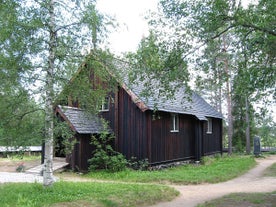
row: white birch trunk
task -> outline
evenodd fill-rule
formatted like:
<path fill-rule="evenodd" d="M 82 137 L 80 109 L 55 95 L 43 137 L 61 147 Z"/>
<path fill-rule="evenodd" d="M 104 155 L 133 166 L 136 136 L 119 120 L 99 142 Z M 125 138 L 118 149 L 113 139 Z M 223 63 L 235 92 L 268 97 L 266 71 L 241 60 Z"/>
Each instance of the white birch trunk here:
<path fill-rule="evenodd" d="M 50 31 L 49 52 L 48 65 L 46 77 L 46 96 L 45 119 L 45 129 L 46 133 L 45 142 L 44 167 L 43 172 L 43 182 L 44 186 L 50 186 L 54 183 L 53 168 L 53 141 L 54 137 L 53 132 L 53 121 L 54 123 L 53 116 L 53 98 L 54 94 L 53 79 L 55 63 L 55 50 L 56 44 L 55 25 L 54 2 L 54 0 L 51 0 L 50 3 L 49 7 L 50 15 L 50 23 L 49 21 Z"/>

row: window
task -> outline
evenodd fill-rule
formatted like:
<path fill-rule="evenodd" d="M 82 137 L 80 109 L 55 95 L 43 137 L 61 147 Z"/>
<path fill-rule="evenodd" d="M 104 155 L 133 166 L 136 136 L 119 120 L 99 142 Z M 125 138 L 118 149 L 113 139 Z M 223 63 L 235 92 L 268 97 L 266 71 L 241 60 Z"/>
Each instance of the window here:
<path fill-rule="evenodd" d="M 179 119 L 178 114 L 171 114 L 171 132 L 179 132 Z"/>
<path fill-rule="evenodd" d="M 109 97 L 105 97 L 102 101 L 102 102 L 100 106 L 100 111 L 109 111 Z"/>
<path fill-rule="evenodd" d="M 207 134 L 212 134 L 212 119 L 211 118 L 207 118 Z"/>

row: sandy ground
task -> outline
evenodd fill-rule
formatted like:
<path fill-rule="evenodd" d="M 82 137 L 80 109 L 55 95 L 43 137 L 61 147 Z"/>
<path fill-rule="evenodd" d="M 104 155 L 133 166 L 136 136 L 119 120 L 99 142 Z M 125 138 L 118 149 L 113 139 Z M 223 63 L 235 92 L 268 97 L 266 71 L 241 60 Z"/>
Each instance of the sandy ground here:
<path fill-rule="evenodd" d="M 7 160 L 9 161 L 4 160 L 0 160 L 0 172 L 16 172 L 16 169 L 19 165 L 23 163 L 23 164 L 25 167 L 25 169 L 33 168 L 34 167 L 40 165 L 40 160 L 34 160 L 25 162 L 23 161 L 13 161 Z"/>
<path fill-rule="evenodd" d="M 232 193 L 245 192 L 271 192 L 276 190 L 276 177 L 264 177 L 263 174 L 266 168 L 276 162 L 276 155 L 270 156 L 265 159 L 261 158 L 256 161 L 258 162 L 257 166 L 245 174 L 239 177 L 229 181 L 221 183 L 215 184 L 189 185 L 185 185 L 181 186 L 172 185 L 170 186 L 178 190 L 181 194 L 177 198 L 170 202 L 159 203 L 151 207 L 192 207 L 210 200 L 221 197 L 228 194 Z"/>

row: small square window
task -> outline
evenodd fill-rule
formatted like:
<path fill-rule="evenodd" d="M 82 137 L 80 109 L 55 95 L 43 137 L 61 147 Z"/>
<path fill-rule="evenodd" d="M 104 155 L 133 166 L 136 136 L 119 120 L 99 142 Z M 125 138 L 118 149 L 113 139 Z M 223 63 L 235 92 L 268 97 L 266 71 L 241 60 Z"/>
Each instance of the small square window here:
<path fill-rule="evenodd" d="M 109 97 L 104 97 L 106 98 L 102 99 L 102 102 L 100 106 L 100 111 L 109 111 Z"/>
<path fill-rule="evenodd" d="M 171 132 L 179 132 L 179 119 L 178 114 L 171 114 Z"/>
<path fill-rule="evenodd" d="M 211 118 L 207 118 L 207 134 L 212 134 L 212 119 Z"/>

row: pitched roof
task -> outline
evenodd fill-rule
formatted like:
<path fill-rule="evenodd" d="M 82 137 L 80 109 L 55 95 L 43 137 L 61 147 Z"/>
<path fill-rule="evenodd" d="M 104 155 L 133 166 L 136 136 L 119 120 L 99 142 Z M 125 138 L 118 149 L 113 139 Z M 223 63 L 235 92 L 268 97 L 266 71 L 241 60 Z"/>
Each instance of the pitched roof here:
<path fill-rule="evenodd" d="M 131 67 L 127 62 L 117 60 L 113 62 L 117 73 L 116 79 L 121 81 L 121 85 L 124 89 L 129 95 L 134 103 L 143 111 L 150 110 L 155 110 L 169 112 L 174 113 L 194 115 L 200 120 L 207 120 L 207 117 L 223 119 L 223 115 L 220 113 L 195 92 L 188 93 L 184 85 L 178 88 L 174 92 L 172 96 L 168 97 L 163 93 L 159 93 L 161 90 L 166 91 L 159 82 L 158 80 L 154 79 L 147 80 L 147 76 L 142 78 L 144 81 L 135 80 L 134 83 L 130 82 L 127 74 Z M 143 96 L 144 92 L 150 90 L 151 94 L 147 97 Z M 145 85 L 149 84 L 150 89 Z M 173 86 L 174 82 L 169 85 Z M 139 73 L 138 78 L 139 80 Z"/>
<path fill-rule="evenodd" d="M 174 113 L 194 115 L 200 120 L 207 120 L 207 117 L 219 118 L 221 119 L 223 118 L 222 114 L 217 111 L 200 96 L 194 92 L 190 94 L 186 91 L 184 86 L 175 90 L 173 96 L 169 98 L 164 95 L 158 93 L 159 87 L 153 87 L 155 91 L 148 97 L 143 97 L 143 90 L 147 90 L 145 89 L 144 84 L 138 83 L 140 84 L 131 84 L 129 88 L 127 88 L 129 94 L 132 93 L 136 96 L 133 100 L 137 105 L 138 107 L 142 105 L 144 107 L 140 109 L 144 111 L 147 110 L 155 110 L 169 112 Z M 154 81 L 153 82 L 154 85 Z"/>
<path fill-rule="evenodd" d="M 58 105 L 56 109 L 57 113 L 61 115 L 63 119 L 67 121 L 72 129 L 73 130 L 80 134 L 96 134 L 102 132 L 103 128 L 102 122 L 101 121 L 98 117 L 83 110 L 78 108 Z"/>

